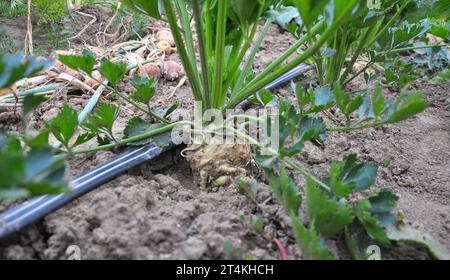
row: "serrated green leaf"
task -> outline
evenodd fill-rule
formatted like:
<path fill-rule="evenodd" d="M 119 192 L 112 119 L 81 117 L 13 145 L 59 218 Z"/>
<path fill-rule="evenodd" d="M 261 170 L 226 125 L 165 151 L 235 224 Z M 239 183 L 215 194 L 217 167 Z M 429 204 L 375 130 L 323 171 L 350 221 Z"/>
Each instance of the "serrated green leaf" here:
<path fill-rule="evenodd" d="M 82 54 L 80 55 L 61 55 L 60 54 L 59 59 L 62 63 L 71 68 L 78 71 L 82 71 L 88 74 L 89 76 L 92 73 L 94 66 L 96 62 L 96 55 L 91 52 L 87 50 L 83 50 Z"/>
<path fill-rule="evenodd" d="M 360 191 L 364 190 L 370 187 L 374 183 L 377 176 L 378 167 L 375 165 L 367 163 L 356 163 L 356 154 L 352 154 L 344 159 L 344 166 L 343 173 L 341 174 L 343 182 L 347 184 L 355 184 L 356 186 L 355 190 Z"/>
<path fill-rule="evenodd" d="M 335 96 L 328 85 L 323 87 L 319 87 L 314 90 L 314 94 L 313 95 L 314 99 L 313 103 L 313 107 L 307 111 L 308 115 L 310 113 L 317 113 L 323 111 L 332 107 L 335 105 Z"/>
<path fill-rule="evenodd" d="M 157 87 L 157 81 L 153 78 L 148 79 L 143 77 L 142 78 L 138 76 L 134 76 L 132 80 L 132 83 L 136 91 L 131 94 L 131 97 L 135 100 L 141 103 L 148 105 L 150 101 L 156 93 Z"/>
<path fill-rule="evenodd" d="M 60 165 L 63 160 L 61 157 L 55 157 L 49 147 L 39 147 L 37 148 L 32 148 L 27 155 L 25 162 L 25 180 L 29 182 L 36 181 L 40 181 L 46 178 L 50 173 L 54 171 L 56 165 Z"/>
<path fill-rule="evenodd" d="M 160 123 L 152 124 L 146 121 L 139 117 L 134 117 L 128 121 L 126 128 L 124 130 L 124 134 L 125 138 L 127 138 L 139 135 L 147 131 L 159 128 L 165 125 Z M 147 145 L 145 144 L 154 143 L 160 147 L 166 147 L 171 140 L 170 133 L 165 133 L 156 136 L 139 141 L 131 143 L 128 145 L 138 146 Z"/>
<path fill-rule="evenodd" d="M 336 102 L 339 107 L 344 114 L 346 113 L 346 109 L 350 101 L 350 98 L 349 93 L 345 92 L 342 88 L 338 83 L 336 83 L 333 88 L 334 88 L 335 98 L 336 96 Z"/>
<path fill-rule="evenodd" d="M 261 153 L 261 149 L 259 147 L 254 149 L 254 156 L 256 161 L 262 168 L 270 170 L 278 165 L 278 159 L 277 155 L 266 155 Z"/>
<path fill-rule="evenodd" d="M 281 203 L 286 212 L 293 215 L 298 216 L 298 213 L 301 202 L 301 197 L 299 193 L 298 188 L 292 175 L 288 175 L 285 168 L 281 168 L 279 174 L 275 174 L 271 169 L 265 169 L 265 173 L 266 177 L 273 189 L 276 197 Z"/>
<path fill-rule="evenodd" d="M 46 126 L 51 132 L 59 142 L 61 142 L 64 146 L 68 147 L 70 140 L 74 134 L 77 129 L 78 125 L 78 119 L 77 112 L 71 108 L 68 104 L 64 104 L 63 108 L 57 116 L 49 122 Z"/>
<path fill-rule="evenodd" d="M 399 199 L 398 195 L 393 194 L 391 190 L 387 189 L 383 189 L 378 192 L 371 195 L 368 199 L 371 206 L 369 212 L 376 218 L 385 226 L 390 225 L 394 225 L 398 220 L 398 218 L 390 212 L 396 207 L 397 202 Z"/>
<path fill-rule="evenodd" d="M 305 91 L 302 84 L 298 83 L 296 84 L 292 83 L 291 86 L 294 90 L 297 98 L 300 113 L 303 113 L 305 108 L 312 100 L 311 95 L 312 95 L 310 91 Z"/>
<path fill-rule="evenodd" d="M 369 236 L 379 242 L 384 246 L 389 246 L 391 243 L 387 236 L 386 229 L 379 219 L 377 219 L 370 211 L 371 206 L 369 200 L 364 199 L 358 202 L 355 209 L 356 214 L 359 220 L 362 224 L 366 231 Z"/>
<path fill-rule="evenodd" d="M 274 101 L 274 99 L 273 95 L 270 91 L 266 90 L 261 90 L 256 94 L 249 98 L 248 101 L 258 105 L 266 106 L 267 105 L 273 101 Z"/>
<path fill-rule="evenodd" d="M 394 113 L 388 118 L 387 122 L 392 123 L 399 122 L 407 119 L 421 112 L 427 108 L 428 104 L 421 92 L 412 92 L 408 94 L 404 94 L 400 97 L 397 100 Z"/>
<path fill-rule="evenodd" d="M 28 146 L 38 148 L 36 147 L 41 147 L 48 146 L 49 141 L 49 137 L 50 131 L 46 129 L 44 129 L 44 130 L 38 133 L 37 135 L 30 139 L 25 138 L 24 140 Z"/>
<path fill-rule="evenodd" d="M 334 256 L 325 245 L 325 241 L 321 238 L 313 228 L 307 229 L 301 222 L 297 216 L 291 214 L 292 227 L 301 251 L 303 259 L 310 260 L 333 260 Z"/>
<path fill-rule="evenodd" d="M 123 78 L 127 72 L 127 64 L 122 62 L 116 63 L 112 62 L 108 60 L 103 60 L 103 61 L 99 68 L 99 72 L 115 87 Z"/>
<path fill-rule="evenodd" d="M 306 207 L 310 223 L 313 224 L 317 232 L 326 238 L 330 237 L 342 230 L 345 226 L 353 221 L 354 217 L 352 209 L 345 203 L 341 203 L 334 198 L 330 197 L 316 186 L 316 184 L 310 179 L 307 180 L 307 203 Z"/>
<path fill-rule="evenodd" d="M 384 189 L 369 197 L 369 201 L 371 206 L 370 211 L 371 212 L 375 214 L 380 214 L 392 211 L 396 206 L 396 204 L 399 199 L 398 195 L 393 194 L 391 190 L 387 189 Z"/>
<path fill-rule="evenodd" d="M 431 27 L 429 33 L 433 35 L 441 38 L 445 40 L 446 39 L 448 40 L 450 37 L 450 21 L 438 20 L 434 20 L 433 22 L 432 20 Z"/>
<path fill-rule="evenodd" d="M 98 107 L 94 115 L 91 115 L 86 122 L 82 126 L 86 131 L 93 133 L 105 133 L 109 141 L 114 141 L 112 129 L 113 125 L 115 121 L 119 116 L 120 110 L 119 106 L 102 102 Z"/>
<path fill-rule="evenodd" d="M 298 28 L 298 24 L 301 24 L 300 14 L 296 8 L 292 6 L 284 6 L 282 5 L 276 9 L 267 11 L 264 15 L 265 18 L 268 18 L 275 22 L 283 28 L 287 29 L 289 32 L 294 33 L 290 29 L 290 23 L 293 23 L 292 27 Z"/>
<path fill-rule="evenodd" d="M 303 117 L 300 121 L 299 126 L 299 138 L 303 141 L 308 141 L 314 139 L 318 139 L 322 134 L 326 133 L 326 126 L 324 121 L 323 118 L 319 117 L 320 118 Z"/>
<path fill-rule="evenodd" d="M 335 194 L 342 197 L 346 197 L 351 191 L 362 191 L 370 187 L 375 181 L 378 169 L 376 165 L 365 163 L 357 163 L 357 159 L 356 154 L 352 154 L 344 158 L 343 162 L 335 162 L 331 163 L 329 184 L 332 191 Z"/>
<path fill-rule="evenodd" d="M 150 128 L 151 124 L 148 122 L 139 117 L 133 117 L 133 118 L 129 120 L 123 132 L 124 133 L 124 137 L 127 138 L 132 137 L 138 135 L 147 130 Z"/>
<path fill-rule="evenodd" d="M 79 135 L 76 140 L 73 144 L 74 148 L 76 146 L 78 146 L 87 142 L 94 138 L 96 135 L 96 133 L 88 132 L 87 132 Z"/>
<path fill-rule="evenodd" d="M 334 102 L 335 100 L 330 87 L 326 86 L 324 87 L 319 87 L 315 89 L 314 102 L 315 106 L 325 106 L 325 107 Z"/>

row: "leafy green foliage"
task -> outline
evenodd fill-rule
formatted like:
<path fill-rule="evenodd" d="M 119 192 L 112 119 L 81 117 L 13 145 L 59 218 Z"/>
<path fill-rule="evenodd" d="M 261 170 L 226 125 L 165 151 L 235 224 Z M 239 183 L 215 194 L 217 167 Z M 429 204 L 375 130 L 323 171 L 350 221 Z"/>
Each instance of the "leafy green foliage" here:
<path fill-rule="evenodd" d="M 252 231 L 256 234 L 260 234 L 262 233 L 267 222 L 265 219 L 259 216 L 250 215 L 248 218 L 247 222 L 244 217 L 241 218 L 243 223 L 247 224 Z"/>
<path fill-rule="evenodd" d="M 125 75 L 127 71 L 127 67 L 126 63 L 121 62 L 117 63 L 112 62 L 108 60 L 104 60 L 100 66 L 99 71 L 114 87 L 122 80 Z"/>
<path fill-rule="evenodd" d="M 442 20 L 435 20 L 431 21 L 431 26 L 429 32 L 431 34 L 438 37 L 448 41 L 450 40 L 450 21 Z"/>
<path fill-rule="evenodd" d="M 308 26 L 310 26 L 318 17 L 323 11 L 326 5 L 328 4 L 329 0 L 317 0 L 319 1 L 311 0 L 305 0 L 303 1 L 296 1 L 296 4 L 301 16 L 303 22 Z"/>
<path fill-rule="evenodd" d="M 433 80 L 433 82 L 438 83 L 446 83 L 450 82 L 450 68 L 439 73 Z"/>
<path fill-rule="evenodd" d="M 292 6 L 287 6 L 281 5 L 278 7 L 274 7 L 274 9 L 267 11 L 264 16 L 270 19 L 275 22 L 282 27 L 292 33 L 293 33 L 297 26 L 303 24 L 299 14 L 298 9 Z"/>
<path fill-rule="evenodd" d="M 259 19 L 260 14 L 260 10 L 264 1 L 255 1 L 239 0 L 229 1 L 230 9 L 229 17 L 240 25 L 244 29 L 246 29 L 252 24 Z"/>
<path fill-rule="evenodd" d="M 428 105 L 424 98 L 423 94 L 420 92 L 412 92 L 408 94 L 404 93 L 399 97 L 391 108 L 394 112 L 388 116 L 387 122 L 392 123 L 399 122 L 407 119 L 423 111 Z"/>
<path fill-rule="evenodd" d="M 70 145 L 70 141 L 77 129 L 78 125 L 78 119 L 77 112 L 70 107 L 69 105 L 65 104 L 59 114 L 46 125 L 47 127 L 59 142 L 60 141 L 67 149 Z"/>
<path fill-rule="evenodd" d="M 80 55 L 61 55 L 59 56 L 59 60 L 66 65 L 71 68 L 78 71 L 82 71 L 88 74 L 89 75 L 92 73 L 94 66 L 96 62 L 96 56 L 92 53 L 87 50 L 83 50 L 82 54 Z"/>
<path fill-rule="evenodd" d="M 288 100 L 285 99 L 280 102 L 279 127 L 279 140 L 280 146 L 279 151 L 280 155 L 287 156 L 291 156 L 300 152 L 304 145 L 304 142 L 314 139 L 320 139 L 325 132 L 326 127 L 322 118 L 317 118 L 299 115 L 294 106 L 291 105 Z M 291 139 L 290 145 L 286 148 L 287 140 Z"/>
<path fill-rule="evenodd" d="M 352 222 L 354 218 L 352 209 L 344 202 L 340 202 L 333 198 L 331 198 L 325 193 L 317 187 L 315 183 L 310 179 L 308 180 L 307 197 L 306 203 L 308 217 L 316 231 L 326 238 L 332 236 L 343 229 L 344 226 Z"/>
<path fill-rule="evenodd" d="M 335 84 L 334 89 L 335 94 L 336 98 L 336 102 L 339 107 L 347 119 L 348 121 L 351 115 L 351 114 L 355 112 L 358 108 L 360 108 L 364 101 L 363 96 L 359 95 L 352 99 L 352 98 L 349 93 L 345 92 L 341 87 L 339 84 Z"/>
<path fill-rule="evenodd" d="M 358 202 L 355 208 L 357 219 L 353 224 L 347 226 L 346 231 L 346 241 L 353 256 L 358 259 L 367 259 L 366 248 L 371 245 L 390 246 L 391 242 L 386 228 L 393 226 L 397 221 L 397 217 L 391 213 L 395 206 L 399 198 L 388 189 L 384 189 L 372 195 L 367 199 L 364 199 Z"/>
<path fill-rule="evenodd" d="M 374 91 L 372 97 L 366 96 L 357 97 L 357 99 L 363 98 L 361 100 L 357 100 L 356 104 L 360 106 L 354 111 L 354 107 L 349 110 L 357 114 L 360 120 L 356 121 L 360 126 L 353 126 L 356 128 L 361 127 L 376 126 L 382 124 L 387 124 L 399 122 L 407 119 L 421 112 L 427 108 L 428 104 L 424 96 L 421 92 L 414 91 L 410 92 L 404 91 L 395 99 L 390 99 L 384 95 L 381 87 L 377 86 Z M 343 93 L 338 88 L 336 91 L 336 98 L 340 101 L 336 102 L 341 109 L 346 102 L 345 97 L 342 97 Z M 351 115 L 345 114 L 345 110 L 344 113 L 349 121 Z M 348 122 L 348 127 L 352 127 L 352 123 Z M 346 100 L 350 100 L 348 96 Z"/>
<path fill-rule="evenodd" d="M 63 157 L 55 157 L 51 148 L 45 145 L 31 147 L 29 151 L 25 151 L 17 138 L 6 135 L 5 131 L 0 131 L 0 200 L 14 200 L 26 198 L 32 196 L 46 194 L 54 194 L 67 191 L 67 185 L 63 178 L 64 174 L 65 166 Z"/>
<path fill-rule="evenodd" d="M 369 236 L 379 242 L 383 245 L 386 246 L 390 245 L 390 241 L 387 235 L 384 227 L 380 220 L 377 219 L 370 211 L 371 206 L 369 200 L 362 200 L 357 204 L 356 209 L 356 215 Z"/>
<path fill-rule="evenodd" d="M 302 253 L 303 258 L 308 260 L 330 260 L 335 259 L 333 255 L 326 246 L 324 239 L 320 237 L 314 229 L 314 228 L 307 229 L 301 222 L 297 216 L 291 215 L 291 218 L 293 230 Z"/>
<path fill-rule="evenodd" d="M 157 87 L 157 82 L 154 78 L 150 78 L 150 79 L 142 77 L 136 76 L 134 76 L 132 80 L 132 84 L 136 90 L 136 91 L 131 94 L 131 97 L 135 100 L 148 106 L 150 101 L 156 93 Z"/>
<path fill-rule="evenodd" d="M 248 101 L 252 102 L 252 103 L 264 106 L 267 106 L 274 103 L 275 101 L 275 100 L 272 93 L 270 91 L 266 90 L 262 90 L 260 91 L 248 99 Z"/>
<path fill-rule="evenodd" d="M 43 70 L 49 66 L 49 61 L 43 60 L 37 60 L 32 57 L 26 59 L 20 54 L 13 55 L 0 56 L 0 89 L 10 87 L 17 81 L 23 78 L 31 76 Z"/>
<path fill-rule="evenodd" d="M 43 25 L 56 24 L 64 16 L 67 11 L 66 4 L 67 0 L 54 0 L 50 1 L 46 0 L 32 0 L 32 10 L 33 14 L 38 15 L 38 24 Z"/>
<path fill-rule="evenodd" d="M 128 122 L 123 132 L 125 137 L 127 138 L 138 135 L 149 128 L 150 124 L 146 121 L 139 117 L 132 117 Z"/>
<path fill-rule="evenodd" d="M 403 46 L 408 43 L 412 40 L 419 37 L 424 35 L 430 29 L 430 25 L 429 21 L 425 20 L 417 23 L 402 22 L 399 26 L 392 27 L 385 35 L 380 38 L 378 42 L 382 48 L 387 49 L 392 49 Z"/>
<path fill-rule="evenodd" d="M 162 15 L 162 10 L 158 0 L 123 0 L 122 3 L 135 10 L 136 11 L 140 12 L 157 19 L 161 19 Z"/>
<path fill-rule="evenodd" d="M 371 186 L 375 181 L 377 174 L 377 166 L 367 163 L 357 163 L 357 159 L 356 154 L 352 154 L 344 158 L 343 162 L 336 162 L 332 163 L 329 182 L 332 190 L 336 195 L 345 197 L 351 191 L 361 191 L 365 190 Z"/>
<path fill-rule="evenodd" d="M 113 125 L 115 121 L 118 117 L 120 112 L 120 108 L 118 106 L 104 102 L 102 102 L 98 107 L 95 114 L 90 116 L 86 122 L 86 123 L 82 124 L 83 129 L 87 131 L 92 134 L 104 134 L 106 138 L 100 138 L 102 143 L 112 142 L 116 141 L 116 140 L 113 134 Z"/>
<path fill-rule="evenodd" d="M 24 15 L 26 12 L 26 7 L 24 4 L 23 0 L 12 0 L 8 1 L 0 1 L 0 15 L 5 16 L 9 18 L 12 18 L 17 16 Z"/>
<path fill-rule="evenodd" d="M 358 162 L 356 154 L 350 154 L 341 161 L 331 162 L 329 176 L 322 181 L 306 171 L 299 165 L 287 159 L 296 155 L 302 150 L 305 141 L 318 140 L 326 141 L 325 131 L 345 131 L 400 121 L 412 116 L 422 110 L 426 103 L 421 95 L 414 92 L 401 94 L 396 100 L 390 100 L 384 96 L 381 87 L 376 88 L 372 97 L 363 95 L 353 97 L 336 84 L 333 91 L 327 87 L 322 87 L 317 90 L 310 89 L 306 91 L 300 86 L 294 86 L 299 106 L 298 111 L 288 100 L 281 100 L 278 121 L 280 149 L 264 155 L 261 148 L 255 150 L 255 160 L 263 167 L 266 178 L 272 187 L 275 195 L 291 219 L 296 237 L 304 258 L 309 259 L 329 259 L 334 257 L 326 247 L 323 240 L 345 230 L 347 246 L 355 258 L 367 258 L 366 248 L 371 245 L 390 246 L 391 242 L 385 229 L 398 221 L 392 212 L 398 200 L 397 196 L 387 189 L 372 194 L 368 197 L 349 203 L 348 199 L 352 193 L 366 191 L 375 183 L 378 167 L 373 163 Z M 327 128 L 322 119 L 309 116 L 338 105 L 348 120 L 347 127 L 334 129 Z M 302 199 L 297 185 L 292 174 L 287 171 L 286 166 L 303 174 L 307 179 L 306 202 L 306 215 L 309 221 L 308 227 L 302 224 L 300 217 L 306 216 L 299 213 Z M 357 114 L 360 118 L 355 126 L 351 124 L 352 117 Z"/>
<path fill-rule="evenodd" d="M 405 16 L 407 20 L 412 21 L 418 21 L 426 17 L 433 18 L 447 19 L 450 15 L 449 4 L 447 0 L 417 0 L 413 1 L 410 1 L 410 4 L 405 12 Z"/>
<path fill-rule="evenodd" d="M 298 216 L 298 213 L 301 202 L 301 198 L 299 194 L 298 188 L 296 184 L 292 175 L 288 175 L 285 168 L 281 168 L 278 175 L 270 170 L 265 170 L 265 174 L 269 182 L 273 188 L 275 195 L 282 205 L 286 212 L 290 215 Z"/>

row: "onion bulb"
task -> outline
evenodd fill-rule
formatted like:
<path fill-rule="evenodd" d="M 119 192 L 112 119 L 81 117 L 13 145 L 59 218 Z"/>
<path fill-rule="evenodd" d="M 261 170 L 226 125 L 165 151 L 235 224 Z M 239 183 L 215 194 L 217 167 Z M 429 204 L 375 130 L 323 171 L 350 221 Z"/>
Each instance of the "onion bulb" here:
<path fill-rule="evenodd" d="M 170 55 L 171 54 L 173 50 L 170 44 L 166 41 L 161 41 L 156 44 L 156 45 L 159 50 L 164 51 L 164 52 L 166 55 Z"/>
<path fill-rule="evenodd" d="M 165 80 L 172 81 L 179 79 L 183 72 L 183 70 L 182 66 L 178 63 L 174 61 L 168 60 L 170 61 L 165 61 L 163 65 L 163 72 L 162 74 Z"/>
<path fill-rule="evenodd" d="M 157 42 L 165 41 L 171 45 L 172 47 L 175 46 L 175 41 L 173 36 L 171 32 L 167 30 L 161 30 L 159 31 L 158 31 L 155 37 L 156 37 Z"/>

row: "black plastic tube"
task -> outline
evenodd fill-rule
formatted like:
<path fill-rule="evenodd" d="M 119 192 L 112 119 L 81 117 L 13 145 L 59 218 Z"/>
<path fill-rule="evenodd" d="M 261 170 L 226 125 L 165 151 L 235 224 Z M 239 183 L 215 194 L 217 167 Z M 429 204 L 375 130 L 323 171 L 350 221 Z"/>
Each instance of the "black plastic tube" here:
<path fill-rule="evenodd" d="M 72 201 L 78 198 L 122 174 L 128 170 L 149 160 L 156 158 L 164 152 L 175 147 L 173 143 L 167 143 L 167 147 L 160 147 L 154 144 L 151 144 L 143 147 L 131 149 L 116 157 L 104 164 L 76 178 L 69 183 L 72 189 L 70 193 L 55 195 L 46 195 L 29 200 L 5 212 L 0 215 L 0 239 L 4 238 L 13 233 L 18 231 L 35 222 Z M 300 65 L 265 87 L 270 91 L 288 82 L 312 69 L 309 65 Z"/>
<path fill-rule="evenodd" d="M 0 215 L 0 239 L 5 237 L 12 233 L 20 230 L 32 223 L 51 213 L 59 208 L 91 191 L 97 187 L 109 181 L 125 172 L 131 168 L 141 164 L 142 163 L 155 158 L 168 149 L 175 146 L 171 145 L 165 148 L 161 148 L 153 144 L 143 147 L 129 150 L 121 155 L 114 158 L 108 162 L 76 178 L 70 182 L 71 192 L 65 194 L 55 195 L 48 195 L 32 199 L 21 204 L 5 212 Z"/>

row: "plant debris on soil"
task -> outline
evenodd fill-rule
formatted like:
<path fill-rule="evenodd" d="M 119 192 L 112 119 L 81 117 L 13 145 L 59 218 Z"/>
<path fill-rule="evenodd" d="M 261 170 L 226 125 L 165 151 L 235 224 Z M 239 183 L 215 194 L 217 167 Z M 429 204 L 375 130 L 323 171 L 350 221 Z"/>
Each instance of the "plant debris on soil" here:
<path fill-rule="evenodd" d="M 282 259 L 277 244 L 252 233 L 242 220 L 250 216 L 260 216 L 267 220 L 264 231 L 279 239 L 284 246 L 290 259 L 300 259 L 301 255 L 290 228 L 290 220 L 274 197 L 271 187 L 259 177 L 257 185 L 257 195 L 254 201 L 239 193 L 234 186 L 216 187 L 201 190 L 196 183 L 189 164 L 178 149 L 132 170 L 48 216 L 31 227 L 0 242 L 0 259 L 68 259 L 67 248 L 72 245 L 80 246 L 82 259 L 218 259 L 235 258 L 237 254 L 230 254 L 224 245 L 230 242 L 238 252 L 237 257 L 249 256 L 255 259 Z M 377 164 L 381 168 L 376 184 L 378 188 L 391 187 L 400 198 L 397 211 L 402 213 L 406 222 L 437 239 L 450 250 L 450 120 L 448 85 L 433 85 L 426 79 L 419 79 L 412 85 L 426 94 L 431 106 L 419 115 L 400 124 L 354 132 L 329 134 L 326 146 L 309 144 L 295 160 L 319 177 L 326 176 L 329 164 L 352 152 L 358 153 L 358 158 Z M 64 103 L 68 102 L 76 111 L 81 111 L 89 100 L 90 93 L 75 95 L 61 89 L 53 94 L 31 117 L 31 126 L 37 129 L 57 114 Z M 157 93 L 151 105 L 162 110 L 176 101 L 180 104 L 179 110 L 191 110 L 193 106 L 189 85 L 184 83 L 174 93 L 179 81 L 160 80 Z M 294 40 L 289 33 L 284 33 L 274 25 L 270 30 L 256 58 L 255 69 L 278 57 Z M 69 180 L 109 160 L 122 150 L 116 150 L 77 156 L 69 161 L 70 171 L 67 175 Z M 423 249 L 412 245 L 402 244 L 390 251 L 381 252 L 383 259 L 425 259 L 430 258 Z M 16 131 L 21 129 L 20 120 L 13 112 L 1 112 L 0 117 L 0 128 Z M 123 110 L 114 129 L 118 133 L 122 132 L 130 115 L 136 114 L 134 108 L 104 95 L 105 100 L 127 106 L 129 110 Z M 327 242 L 331 249 L 342 259 L 350 258 L 343 245 L 343 238 L 337 238 Z M 84 48 L 83 44 L 96 45 L 92 40 L 92 26 L 80 38 L 79 47 Z M 131 91 L 131 84 L 126 80 L 118 86 L 123 92 Z M 150 27 L 154 32 L 165 25 L 152 21 Z M 361 79 L 354 82 L 349 86 L 356 90 L 365 82 Z M 277 90 L 278 96 L 291 95 L 285 87 Z M 178 54 L 167 55 L 166 60 L 179 61 Z M 12 203 L 0 203 L 0 212 L 10 207 Z M 297 177 L 298 186 L 305 186 L 304 178 Z"/>

